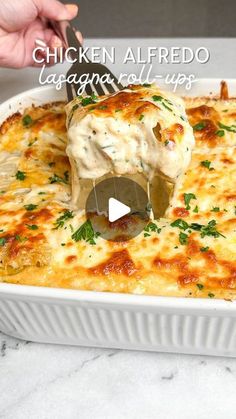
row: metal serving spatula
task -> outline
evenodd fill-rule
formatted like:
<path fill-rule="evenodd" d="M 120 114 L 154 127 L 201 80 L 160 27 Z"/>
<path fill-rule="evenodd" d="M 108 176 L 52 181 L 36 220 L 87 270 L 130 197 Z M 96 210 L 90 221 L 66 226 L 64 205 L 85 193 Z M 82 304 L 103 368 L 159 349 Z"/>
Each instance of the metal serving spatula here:
<path fill-rule="evenodd" d="M 76 74 L 78 79 L 84 74 L 88 74 L 89 78 L 96 74 L 100 77 L 107 75 L 106 79 L 113 82 L 111 84 L 106 81 L 103 83 L 99 82 L 86 84 L 84 89 L 87 95 L 91 95 L 93 93 L 99 96 L 115 92 L 121 90 L 123 87 L 111 71 L 104 65 L 91 62 L 85 54 L 82 46 L 77 38 L 73 29 L 68 21 L 50 21 L 50 24 L 53 28 L 55 32 L 63 42 L 65 48 L 72 47 L 74 48 L 70 51 L 71 58 L 77 60 L 71 67 L 66 74 L 67 78 L 72 74 Z M 77 94 L 78 89 L 83 85 L 81 83 L 75 84 L 66 82 L 68 101 L 71 101 Z"/>

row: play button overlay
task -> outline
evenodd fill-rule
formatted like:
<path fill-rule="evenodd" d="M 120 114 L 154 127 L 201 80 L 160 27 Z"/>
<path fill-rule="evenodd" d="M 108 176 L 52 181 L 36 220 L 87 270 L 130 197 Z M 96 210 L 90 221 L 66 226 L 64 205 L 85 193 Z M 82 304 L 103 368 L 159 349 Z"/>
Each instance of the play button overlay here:
<path fill-rule="evenodd" d="M 129 240 L 135 237 L 141 233 L 149 222 L 150 212 L 150 205 L 147 193 L 141 185 L 127 177 L 110 177 L 95 184 L 91 189 L 86 202 L 86 217 L 91 221 L 94 231 L 100 234 L 103 239 L 120 242 Z"/>
<path fill-rule="evenodd" d="M 109 198 L 108 205 L 108 218 L 110 222 L 113 222 L 130 213 L 131 212 L 131 208 L 114 198 Z"/>

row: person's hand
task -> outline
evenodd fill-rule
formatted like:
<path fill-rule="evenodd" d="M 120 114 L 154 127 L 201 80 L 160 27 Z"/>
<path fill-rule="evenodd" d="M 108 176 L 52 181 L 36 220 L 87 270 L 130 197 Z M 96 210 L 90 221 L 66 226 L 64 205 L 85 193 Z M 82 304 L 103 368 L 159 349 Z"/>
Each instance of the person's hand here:
<path fill-rule="evenodd" d="M 0 66 L 5 67 L 19 68 L 34 65 L 32 54 L 34 48 L 36 47 L 35 42 L 38 38 L 51 48 L 63 46 L 61 42 L 52 29 L 47 26 L 47 19 L 60 20 L 71 20 L 77 15 L 78 9 L 76 5 L 70 4 L 64 5 L 57 0 L 1 0 L 0 5 Z M 81 42 L 81 33 L 76 34 Z"/>

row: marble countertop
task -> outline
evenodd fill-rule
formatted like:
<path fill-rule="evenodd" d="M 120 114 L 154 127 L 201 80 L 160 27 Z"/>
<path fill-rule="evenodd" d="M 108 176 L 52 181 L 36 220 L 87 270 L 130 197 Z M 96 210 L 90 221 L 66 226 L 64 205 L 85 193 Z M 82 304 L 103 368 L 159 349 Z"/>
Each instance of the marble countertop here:
<path fill-rule="evenodd" d="M 235 418 L 236 402 L 234 387 L 236 383 L 236 359 L 132 351 L 62 346 L 34 343 L 23 341 L 0 334 L 0 419 L 49 419 L 53 418 L 60 419 L 121 419 L 125 418 L 132 419 L 179 419 L 210 419 Z"/>
<path fill-rule="evenodd" d="M 234 389 L 236 382 L 236 359 L 170 354 L 62 346 L 38 344 L 19 340 L 0 333 L 0 419 L 50 419 L 54 417 L 58 419 L 91 419 L 119 419 L 123 418 L 134 419 L 179 419 L 210 419 L 235 418 L 236 404 Z M 212 51 L 212 60 L 207 66 L 195 69 L 200 77 L 231 77 L 235 76 L 235 55 L 234 40 L 213 40 L 203 40 L 201 43 L 210 47 Z M 0 69 L 0 96 L 1 102 L 19 92 L 37 85 L 39 69 L 12 70 Z M 175 44 L 188 45 L 192 43 L 199 46 L 200 40 L 174 40 Z M 132 40 L 105 41 L 120 47 L 129 45 Z M 173 40 L 159 40 L 162 44 L 169 45 L 173 44 Z M 137 45 L 144 45 L 147 41 L 134 40 Z M 95 40 L 90 40 L 87 44 L 95 44 Z M 186 68 L 175 67 L 180 72 Z M 104 45 L 103 40 L 99 40 L 99 45 Z M 148 40 L 155 44 L 158 40 Z M 193 71 L 190 65 L 188 72 Z"/>

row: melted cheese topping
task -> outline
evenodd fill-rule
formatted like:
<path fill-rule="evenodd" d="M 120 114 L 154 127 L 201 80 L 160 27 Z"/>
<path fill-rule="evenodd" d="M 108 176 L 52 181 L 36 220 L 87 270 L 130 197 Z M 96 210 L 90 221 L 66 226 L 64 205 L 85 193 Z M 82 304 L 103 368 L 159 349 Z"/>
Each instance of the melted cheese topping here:
<path fill-rule="evenodd" d="M 79 179 L 97 179 L 109 173 L 120 175 L 142 173 L 151 181 L 155 174 L 160 173 L 174 182 L 187 167 L 190 161 L 192 149 L 194 145 L 194 138 L 192 130 L 188 122 L 182 100 L 169 93 L 162 91 L 154 85 L 146 87 L 142 86 L 133 86 L 115 94 L 94 99 L 92 104 L 87 104 L 89 100 L 77 98 L 67 105 L 67 121 L 69 142 L 67 148 L 67 153 L 70 159 L 73 173 L 72 184 L 73 201 L 77 202 L 78 198 Z"/>
<path fill-rule="evenodd" d="M 54 104 L 43 107 L 27 109 L 24 115 L 15 114 L 1 126 L 0 145 L 0 280 L 12 283 L 91 290 L 155 295 L 218 298 L 234 299 L 236 294 L 236 226 L 234 182 L 236 171 L 236 136 L 234 125 L 235 100 L 211 100 L 203 99 L 186 100 L 190 123 L 195 126 L 196 144 L 190 165 L 185 174 L 179 178 L 171 203 L 165 217 L 153 223 L 152 228 L 142 233 L 134 239 L 117 243 L 106 241 L 99 237 L 95 239 L 95 245 L 81 238 L 77 242 L 74 235 L 85 221 L 84 216 L 70 208 L 71 192 L 71 177 L 70 166 L 66 153 L 67 140 L 65 122 L 64 104 Z M 33 119 L 28 126 L 22 125 L 27 114 Z M 120 224 L 120 231 L 127 229 L 127 222 Z M 212 121 L 205 125 L 205 119 Z M 206 127 L 214 125 L 214 130 Z"/>

